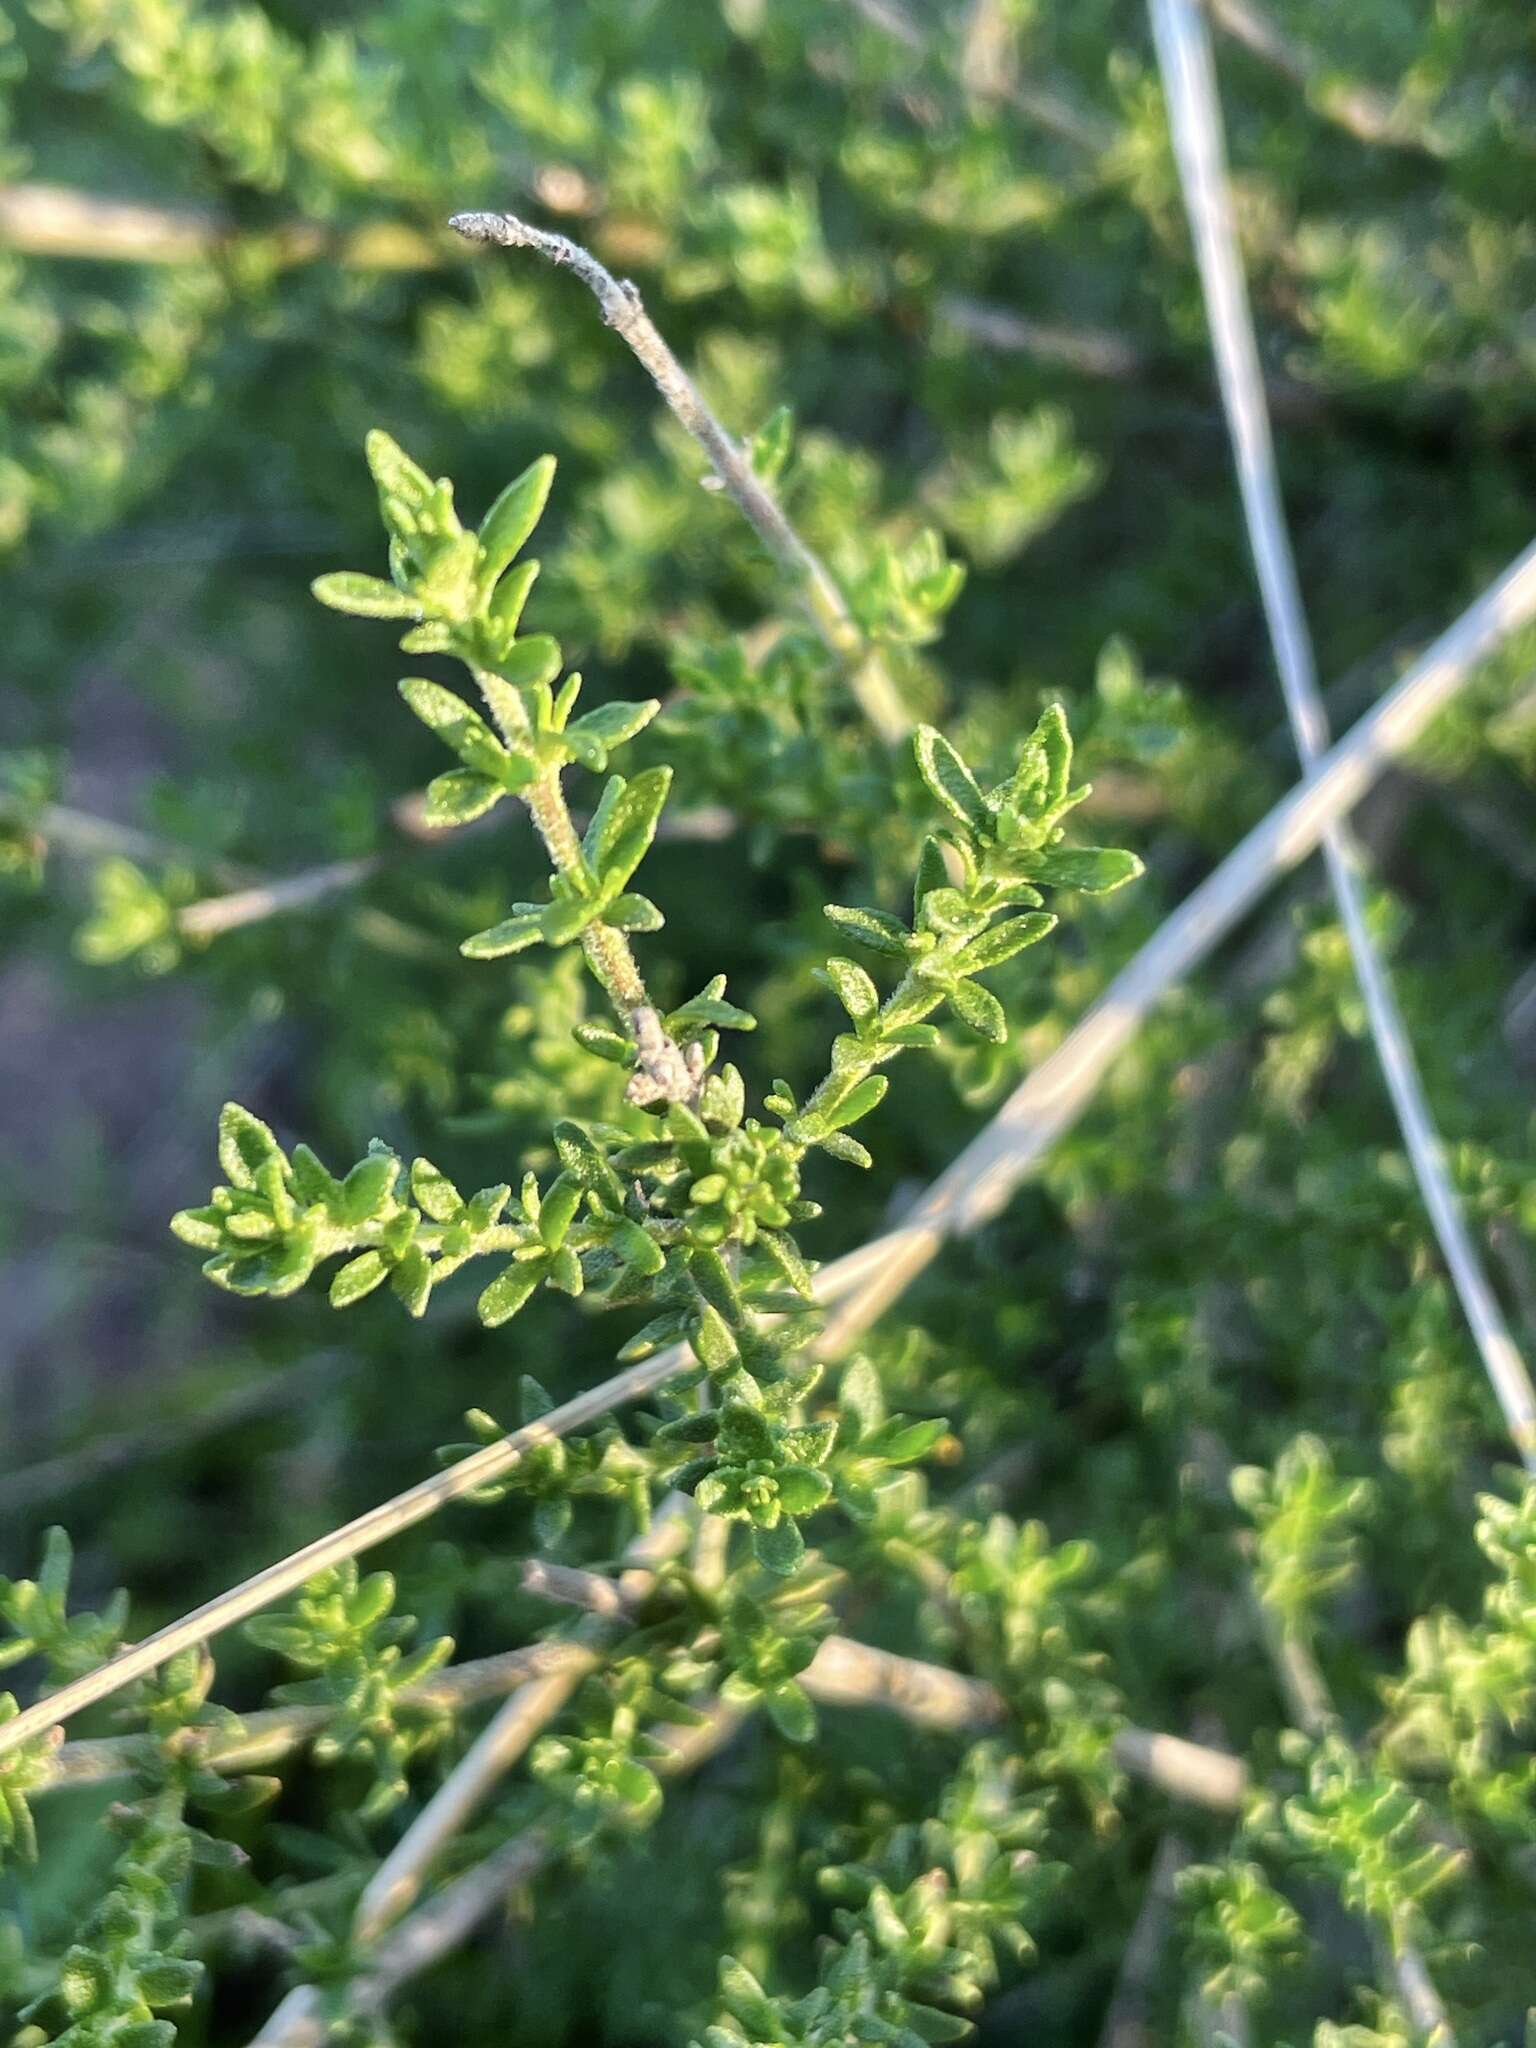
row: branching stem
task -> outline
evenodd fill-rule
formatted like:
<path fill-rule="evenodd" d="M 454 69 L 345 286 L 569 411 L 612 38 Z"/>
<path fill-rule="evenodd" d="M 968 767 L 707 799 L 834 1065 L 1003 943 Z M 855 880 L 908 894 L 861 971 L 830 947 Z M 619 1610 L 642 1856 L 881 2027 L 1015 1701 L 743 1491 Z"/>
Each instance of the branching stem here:
<path fill-rule="evenodd" d="M 841 1304 L 834 1336 L 848 1344 L 923 1271 L 949 1237 L 975 1229 L 999 1211 L 1036 1162 L 1084 1110 L 1114 1059 L 1131 1041 L 1156 1002 L 1211 953 L 1273 882 L 1315 849 L 1326 826 L 1349 810 L 1469 680 L 1481 658 L 1536 614 L 1536 548 L 1533 544 L 1471 604 L 1394 686 L 1254 828 L 1158 930 L 1056 1050 L 1034 1070 L 920 1200 L 908 1221 L 817 1273 L 817 1296 Z M 289 1555 L 24 1710 L 0 1728 L 0 1756 L 158 1667 L 179 1650 L 204 1641 L 280 1599 L 326 1567 L 362 1553 L 515 1468 L 529 1449 L 582 1428 L 668 1384 L 693 1358 L 678 1345 L 641 1361 Z"/>

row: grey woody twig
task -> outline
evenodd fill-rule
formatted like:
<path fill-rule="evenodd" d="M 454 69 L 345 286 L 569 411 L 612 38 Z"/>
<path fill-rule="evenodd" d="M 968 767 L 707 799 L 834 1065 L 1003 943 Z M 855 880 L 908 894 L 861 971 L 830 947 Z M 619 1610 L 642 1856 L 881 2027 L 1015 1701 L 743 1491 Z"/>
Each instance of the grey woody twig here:
<path fill-rule="evenodd" d="M 715 416 L 645 310 L 635 284 L 615 278 L 592 253 L 566 236 L 534 227 L 512 214 L 476 211 L 454 215 L 448 224 L 469 241 L 533 250 L 558 267 L 570 270 L 595 297 L 602 319 L 626 342 L 679 422 L 704 451 L 721 486 L 758 535 L 781 570 L 801 591 L 808 611 L 825 644 L 845 665 L 850 687 L 875 730 L 889 743 L 901 738 L 910 726 L 877 650 L 870 648 L 833 576 L 797 532 L 736 441 Z"/>

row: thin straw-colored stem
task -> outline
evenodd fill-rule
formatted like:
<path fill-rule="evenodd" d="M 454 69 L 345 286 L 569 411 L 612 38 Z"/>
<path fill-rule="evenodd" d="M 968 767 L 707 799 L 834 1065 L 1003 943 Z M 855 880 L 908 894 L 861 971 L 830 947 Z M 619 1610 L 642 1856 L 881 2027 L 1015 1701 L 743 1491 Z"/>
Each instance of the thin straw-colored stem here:
<path fill-rule="evenodd" d="M 536 1679 L 586 1665 L 587 1647 L 568 1640 L 552 1639 L 442 1670 L 399 1695 L 404 1704 L 453 1713 L 498 1698 Z M 331 1712 L 323 1706 L 264 1709 L 244 1716 L 239 1731 L 231 1736 L 215 1730 L 205 1735 L 198 1753 L 199 1763 L 224 1775 L 260 1770 L 285 1758 L 328 1724 Z M 60 1749 L 42 1791 L 131 1777 L 154 1753 L 151 1739 L 135 1735 L 71 1741 Z"/>
<path fill-rule="evenodd" d="M 819 1275 L 826 1293 L 841 1300 L 823 1344 L 833 1354 L 854 1341 L 930 1262 L 947 1238 L 973 1230 L 1000 1212 L 1021 1180 L 1084 1111 L 1113 1060 L 1131 1042 L 1154 1004 L 1208 957 L 1273 881 L 1316 849 L 1326 828 L 1353 808 L 1390 760 L 1405 751 L 1503 638 L 1536 617 L 1536 550 L 1527 548 L 1398 682 L 1246 836 L 1126 965 L 1058 1048 L 1018 1086 L 989 1123 L 921 1197 L 905 1222 Z"/>
<path fill-rule="evenodd" d="M 1051 1056 L 1025 1080 L 917 1204 L 910 1220 L 817 1274 L 819 1298 L 841 1303 L 823 1344 L 848 1343 L 924 1269 L 948 1237 L 972 1229 L 998 1213 L 1037 1161 L 1085 1109 L 1110 1065 L 1158 1000 L 1213 951 L 1272 882 L 1315 849 L 1326 827 L 1356 804 L 1387 763 L 1412 743 L 1498 641 L 1536 615 L 1536 548 L 1533 544 L 1448 629 L 1398 683 L 1250 833 L 1162 925 Z M 667 1384 L 692 1356 L 673 1346 L 607 1380 L 305 1546 L 53 1693 L 0 1727 L 0 1755 L 110 1695 L 178 1653 L 257 1613 L 322 1570 L 382 1543 L 515 1467 L 528 1450 L 586 1426 Z"/>
<path fill-rule="evenodd" d="M 573 1656 L 555 1672 L 522 1686 L 503 1705 L 410 1826 L 362 1892 L 353 1916 L 352 1936 L 359 1944 L 375 1941 L 418 1897 L 432 1866 L 504 1774 L 563 1708 L 583 1677 L 599 1666 L 612 1635 L 606 1621 L 627 1612 L 655 1582 L 655 1568 L 685 1542 L 692 1520 L 682 1496 L 669 1496 L 650 1526 L 627 1547 L 621 1580 L 601 1582 L 613 1588 L 614 1604 L 601 1612 L 592 1608 L 569 1646 Z"/>
<path fill-rule="evenodd" d="M 1196 0 L 1151 0 L 1151 13 L 1178 168 L 1193 236 L 1250 543 L 1296 751 L 1305 769 L 1315 763 L 1328 744 L 1329 731 L 1284 515 L 1252 319 L 1243 276 L 1227 170 L 1214 66 L 1205 19 Z M 1377 1054 L 1420 1191 L 1473 1336 L 1525 1469 L 1536 1473 L 1536 1390 L 1498 1304 L 1461 1212 L 1388 968 L 1369 930 L 1360 849 L 1342 821 L 1323 834 L 1324 859 L 1358 977 Z"/>
<path fill-rule="evenodd" d="M 1442 141 L 1395 107 L 1389 97 L 1374 88 L 1338 81 L 1325 61 L 1283 33 L 1254 0 L 1204 0 L 1216 26 L 1301 90 L 1317 111 L 1360 141 L 1416 151 L 1438 157 L 1449 154 Z"/>
<path fill-rule="evenodd" d="M 1112 1998 L 1098 2037 L 1098 2048 L 1152 2048 L 1155 2038 L 1149 2022 L 1153 1996 L 1174 1927 L 1177 1878 L 1190 1861 L 1190 1850 L 1179 1836 L 1171 1831 L 1161 1838 L 1148 1877 L 1142 1903 L 1124 1948 Z"/>
<path fill-rule="evenodd" d="M 811 618 L 827 647 L 844 663 L 850 687 L 871 725 L 887 743 L 901 738 L 912 724 L 896 695 L 878 650 L 868 644 L 832 574 L 797 532 L 734 438 L 724 428 L 647 314 L 635 284 L 615 278 L 588 250 L 562 235 L 533 227 L 510 213 L 468 212 L 452 216 L 449 226 L 470 241 L 533 250 L 560 268 L 567 268 L 593 293 L 603 319 L 628 345 L 679 422 L 705 452 L 720 483 L 787 577 L 799 587 Z"/>
<path fill-rule="evenodd" d="M 156 265 L 188 263 L 226 254 L 238 232 L 233 222 L 209 209 L 126 200 L 48 183 L 30 182 L 0 187 L 0 245 L 41 256 Z M 264 232 L 243 232 L 240 240 L 258 243 L 283 266 L 320 261 L 366 271 L 416 271 L 441 266 L 445 252 L 441 245 L 406 222 L 382 220 L 343 233 L 308 222 L 288 222 Z"/>
<path fill-rule="evenodd" d="M 936 1665 L 888 1652 L 840 1634 L 826 1638 L 800 1679 L 812 1697 L 831 1707 L 882 1707 L 925 1729 L 949 1733 L 997 1727 L 1008 1719 L 1005 1697 L 992 1685 Z M 1119 1767 L 1178 1798 L 1222 1811 L 1238 1811 L 1247 1792 L 1247 1772 L 1241 1758 L 1163 1733 L 1128 1726 L 1118 1731 L 1112 1747 Z M 625 1611 L 637 1604 L 629 1589 L 602 1575 L 532 1559 L 524 1566 L 524 1588 L 604 1617 Z"/>
<path fill-rule="evenodd" d="M 594 1647 L 584 1662 L 520 1687 L 505 1702 L 376 1871 L 362 1893 L 353 1917 L 352 1936 L 361 1943 L 375 1940 L 417 1900 L 432 1866 L 503 1776 L 563 1708 L 585 1673 L 598 1665 L 601 1655 Z"/>
<path fill-rule="evenodd" d="M 556 1859 L 560 1845 L 550 1829 L 536 1825 L 517 1834 L 494 1853 L 445 1886 L 394 1930 L 386 1948 L 350 1983 L 347 1996 L 348 2012 L 359 2018 L 379 2017 L 400 1987 L 460 1946 L 508 1893 L 532 1881 Z M 699 1724 L 685 1728 L 655 1728 L 650 1733 L 668 1744 L 668 1754 L 656 1760 L 653 1768 L 664 1777 L 683 1776 L 701 1767 L 730 1740 L 741 1722 L 740 1713 L 717 1702 Z M 249 2048 L 321 2048 L 330 2033 L 318 1991 L 305 1984 L 285 1996 Z"/>

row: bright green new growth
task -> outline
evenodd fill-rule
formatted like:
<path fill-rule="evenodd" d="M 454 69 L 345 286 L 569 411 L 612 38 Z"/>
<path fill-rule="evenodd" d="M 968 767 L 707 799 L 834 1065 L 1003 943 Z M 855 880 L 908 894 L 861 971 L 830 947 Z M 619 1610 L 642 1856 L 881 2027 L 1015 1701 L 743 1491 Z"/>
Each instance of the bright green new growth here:
<path fill-rule="evenodd" d="M 656 703 L 605 706 L 571 721 L 580 678 L 559 686 L 560 650 L 548 636 L 516 633 L 537 564 L 513 565 L 545 506 L 555 465 L 544 458 L 505 489 L 476 534 L 460 526 L 447 480 L 433 481 L 379 432 L 367 444 L 390 544 L 391 583 L 347 572 L 317 579 L 323 602 L 364 616 L 414 620 L 402 647 L 457 656 L 469 668 L 491 722 L 437 682 L 408 678 L 401 695 L 462 763 L 428 787 L 428 819 L 458 824 L 512 795 L 526 805 L 551 862 L 550 897 L 464 942 L 474 960 L 578 941 L 616 1021 L 579 1030 L 584 1050 L 631 1069 L 626 1099 L 654 1113 L 654 1135 L 560 1120 L 552 1132 L 561 1170 L 543 1186 L 533 1172 L 466 1197 L 427 1159 L 403 1164 L 379 1142 L 340 1179 L 302 1144 L 289 1157 L 266 1126 L 233 1104 L 221 1116 L 219 1154 L 226 1179 L 206 1207 L 179 1212 L 172 1229 L 204 1253 L 208 1277 L 235 1293 L 289 1295 L 338 1256 L 329 1298 L 347 1308 L 386 1283 L 414 1316 L 424 1314 L 434 1287 L 474 1259 L 504 1262 L 478 1298 L 483 1324 L 504 1324 L 543 1287 L 649 1315 L 619 1356 L 630 1361 L 682 1339 L 696 1363 L 675 1387 L 709 1385 L 709 1401 L 666 1420 L 645 1453 L 651 1476 L 692 1492 L 704 1512 L 751 1526 L 757 1562 L 782 1578 L 797 1572 L 806 1552 L 800 1525 L 830 1501 L 838 1484 L 837 1423 L 801 1414 L 820 1369 L 805 1353 L 814 1325 L 813 1270 L 793 1233 L 820 1212 L 801 1192 L 801 1168 L 811 1147 L 864 1166 L 871 1155 L 849 1131 L 880 1105 L 896 1055 L 940 1042 L 930 1018 L 944 1004 L 971 1034 L 998 1043 L 1007 1035 L 1002 1005 L 978 978 L 1055 928 L 1042 888 L 1105 893 L 1141 872 L 1133 854 L 1064 846 L 1064 819 L 1088 792 L 1071 786 L 1071 740 L 1060 708 L 1046 710 L 1008 778 L 985 793 L 952 746 L 929 726 L 915 734 L 916 767 L 943 824 L 923 845 L 907 924 L 878 909 L 830 907 L 826 913 L 852 941 L 903 969 L 888 997 L 854 961 L 834 956 L 824 970 L 853 1027 L 833 1040 L 830 1070 L 803 1102 L 780 1080 L 763 1105 L 775 1122 L 749 1115 L 741 1072 L 716 1064 L 721 1030 L 754 1028 L 715 975 L 697 997 L 663 1016 L 651 1006 L 628 934 L 660 930 L 662 913 L 629 885 L 658 828 L 671 777 L 665 765 L 609 778 L 579 839 L 561 781 L 570 766 L 597 772 L 659 709 Z M 920 1458 L 943 1429 L 895 1422 L 873 1430 L 858 1455 L 878 1465 Z M 794 1717 L 787 1672 L 758 1686 Z"/>

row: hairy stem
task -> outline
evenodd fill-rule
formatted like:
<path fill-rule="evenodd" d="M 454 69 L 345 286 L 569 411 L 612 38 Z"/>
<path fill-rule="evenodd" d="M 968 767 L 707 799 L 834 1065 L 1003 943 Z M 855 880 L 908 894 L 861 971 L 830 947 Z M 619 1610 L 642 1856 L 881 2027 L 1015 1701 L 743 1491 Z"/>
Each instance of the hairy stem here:
<path fill-rule="evenodd" d="M 639 1103 L 695 1100 L 703 1071 L 667 1033 L 650 999 L 626 934 L 599 920 L 587 926 L 581 935 L 582 950 L 595 979 L 604 990 L 622 1026 L 634 1036 L 638 1053 L 627 1099 Z M 559 767 L 547 767 L 520 794 L 554 869 L 566 877 L 580 872 L 583 865 L 581 843 L 564 792 Z M 515 693 L 510 701 L 522 715 L 522 730 L 532 737 L 533 724 Z M 476 681 L 484 686 L 480 670 L 475 670 Z"/>

